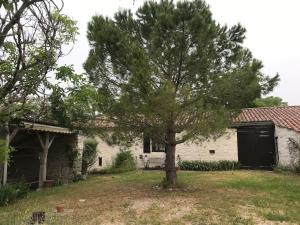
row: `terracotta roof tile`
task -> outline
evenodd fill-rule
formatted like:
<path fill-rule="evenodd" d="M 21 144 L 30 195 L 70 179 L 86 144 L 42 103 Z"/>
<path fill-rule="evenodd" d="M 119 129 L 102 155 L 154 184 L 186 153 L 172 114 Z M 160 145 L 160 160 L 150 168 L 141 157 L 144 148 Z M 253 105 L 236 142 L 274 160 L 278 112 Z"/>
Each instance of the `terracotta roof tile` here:
<path fill-rule="evenodd" d="M 239 115 L 238 120 L 240 122 L 250 122 L 269 121 L 273 121 L 275 125 L 295 130 L 299 132 L 300 132 L 300 106 L 283 106 L 281 107 L 271 107 L 253 108 L 249 108 L 243 109 L 241 114 Z"/>

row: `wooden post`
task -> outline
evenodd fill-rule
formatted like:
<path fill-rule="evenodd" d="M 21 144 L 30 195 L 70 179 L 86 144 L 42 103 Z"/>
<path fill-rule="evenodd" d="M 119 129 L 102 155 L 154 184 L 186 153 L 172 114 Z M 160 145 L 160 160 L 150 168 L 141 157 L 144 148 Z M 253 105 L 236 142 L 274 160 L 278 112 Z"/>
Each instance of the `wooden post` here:
<path fill-rule="evenodd" d="M 4 186 L 7 182 L 7 173 L 8 161 L 8 157 L 7 155 L 4 162 L 3 177 L 3 184 Z M 9 148 L 10 138 L 9 131 L 9 127 L 7 122 L 5 125 L 7 133 L 6 131 L 6 148 Z"/>
<path fill-rule="evenodd" d="M 51 138 L 49 133 L 46 133 L 45 140 L 43 140 L 39 133 L 37 133 L 40 143 L 42 147 L 42 151 L 40 155 L 40 161 L 39 178 L 39 188 L 42 188 L 44 183 L 47 179 L 47 162 L 48 152 L 55 137 L 54 134 Z"/>
<path fill-rule="evenodd" d="M 18 127 L 14 129 L 12 133 L 10 135 L 9 124 L 8 122 L 5 123 L 6 137 L 6 147 L 9 148 L 11 142 L 19 130 L 19 128 Z M 3 172 L 3 184 L 4 186 L 7 182 L 7 175 L 8 161 L 8 157 L 10 156 L 6 156 L 6 158 L 3 165 L 4 165 Z"/>

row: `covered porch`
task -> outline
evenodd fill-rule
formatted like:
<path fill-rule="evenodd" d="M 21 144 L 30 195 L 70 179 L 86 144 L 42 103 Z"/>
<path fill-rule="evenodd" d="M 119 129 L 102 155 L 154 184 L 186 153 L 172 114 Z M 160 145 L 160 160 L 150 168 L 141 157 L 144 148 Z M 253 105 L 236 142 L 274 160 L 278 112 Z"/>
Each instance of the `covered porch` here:
<path fill-rule="evenodd" d="M 58 184 L 66 184 L 73 180 L 74 174 L 80 173 L 76 159 L 79 153 L 77 148 L 78 140 L 78 132 L 65 128 L 43 123 L 39 123 L 24 121 L 15 121 L 10 123 L 9 124 L 9 132 L 6 132 L 6 139 L 9 140 L 10 146 L 14 148 L 14 150 L 10 155 L 10 159 L 8 164 L 4 164 L 3 183 L 22 179 L 31 184 L 31 188 L 41 188 L 49 185 Z"/>

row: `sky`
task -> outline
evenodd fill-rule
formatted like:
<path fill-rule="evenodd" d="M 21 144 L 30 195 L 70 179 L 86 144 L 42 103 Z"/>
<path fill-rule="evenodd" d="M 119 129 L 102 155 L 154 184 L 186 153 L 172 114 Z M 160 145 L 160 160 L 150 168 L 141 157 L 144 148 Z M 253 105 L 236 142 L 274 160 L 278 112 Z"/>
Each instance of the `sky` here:
<path fill-rule="evenodd" d="M 244 46 L 250 49 L 254 57 L 262 61 L 264 66 L 263 71 L 266 74 L 272 76 L 279 72 L 281 82 L 270 95 L 281 97 L 291 105 L 300 105 L 300 11 L 300 0 L 294 0 L 206 0 L 213 14 L 213 18 L 218 22 L 230 26 L 239 23 L 247 29 L 246 38 Z M 74 65 L 75 70 L 78 74 L 84 72 L 82 65 L 87 58 L 89 50 L 88 42 L 86 37 L 87 25 L 93 15 L 101 15 L 111 17 L 119 10 L 129 8 L 134 12 L 145 0 L 88 0 L 82 1 L 64 0 L 65 5 L 63 12 L 76 21 L 79 28 L 79 35 L 71 53 L 62 59 L 59 63 L 61 64 Z"/>

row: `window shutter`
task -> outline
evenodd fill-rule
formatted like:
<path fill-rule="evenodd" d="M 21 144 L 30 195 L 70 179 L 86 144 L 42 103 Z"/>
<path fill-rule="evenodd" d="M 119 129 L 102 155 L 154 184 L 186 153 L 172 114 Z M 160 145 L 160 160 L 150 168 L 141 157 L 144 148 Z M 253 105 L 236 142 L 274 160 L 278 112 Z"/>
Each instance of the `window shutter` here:
<path fill-rule="evenodd" d="M 148 137 L 144 137 L 144 140 L 143 153 L 150 153 L 150 138 Z"/>

